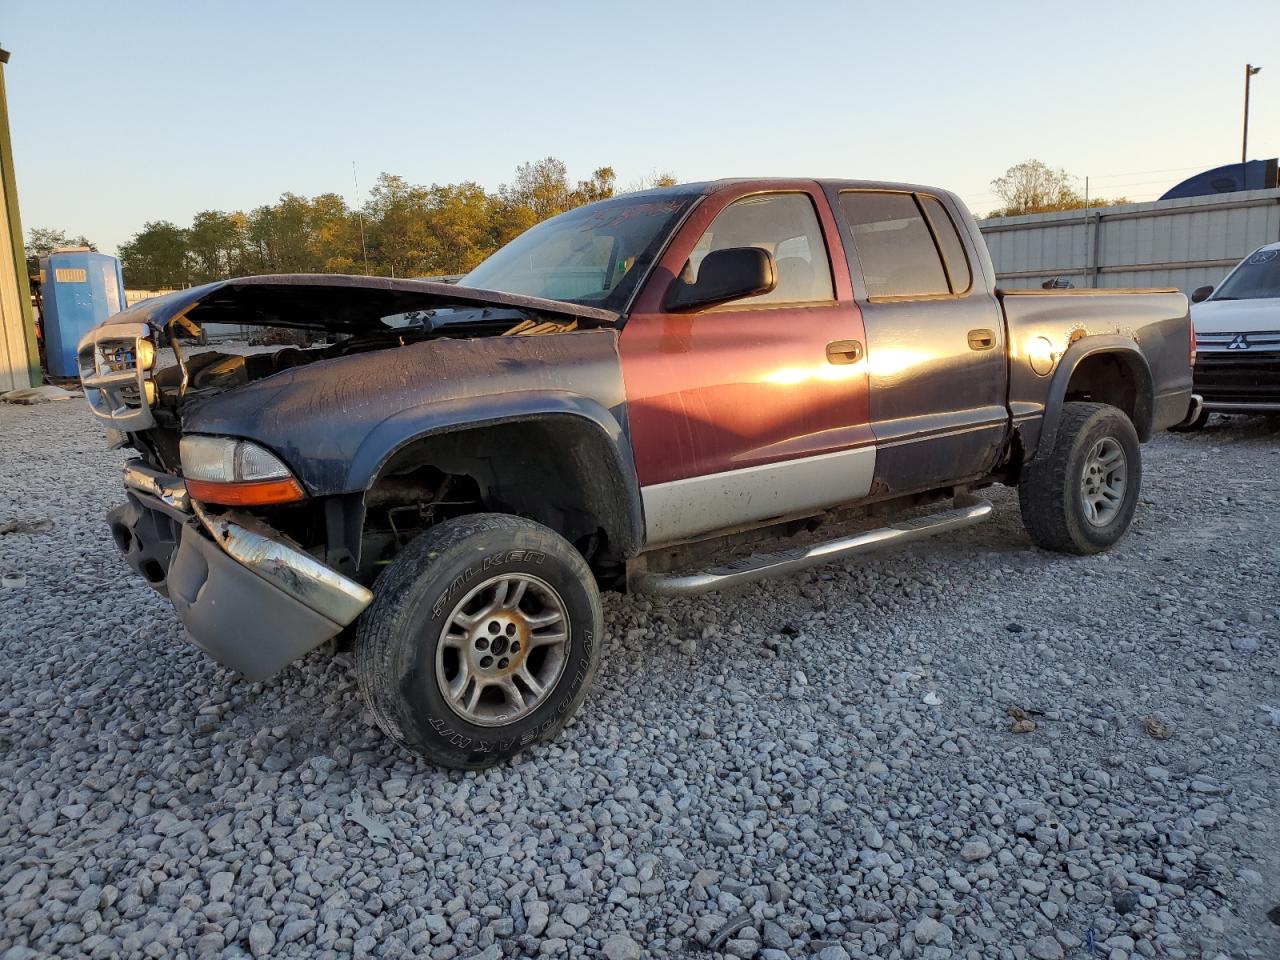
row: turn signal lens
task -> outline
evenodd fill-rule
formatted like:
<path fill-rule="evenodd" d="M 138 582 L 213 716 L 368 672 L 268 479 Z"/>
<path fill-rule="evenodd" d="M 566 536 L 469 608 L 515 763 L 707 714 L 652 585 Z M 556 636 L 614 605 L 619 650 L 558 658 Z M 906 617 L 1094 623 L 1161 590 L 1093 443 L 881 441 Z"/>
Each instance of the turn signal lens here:
<path fill-rule="evenodd" d="M 202 502 L 231 506 L 255 506 L 290 503 L 305 499 L 305 493 L 296 480 L 291 477 L 287 479 L 250 482 L 215 482 L 192 480 L 186 480 L 187 492 L 192 499 Z"/>
<path fill-rule="evenodd" d="M 221 437 L 190 435 L 180 440 L 180 455 L 188 491 L 192 498 L 205 502 L 228 505 L 258 505 L 295 502 L 306 498 L 305 492 L 286 466 L 272 453 L 251 442 Z"/>

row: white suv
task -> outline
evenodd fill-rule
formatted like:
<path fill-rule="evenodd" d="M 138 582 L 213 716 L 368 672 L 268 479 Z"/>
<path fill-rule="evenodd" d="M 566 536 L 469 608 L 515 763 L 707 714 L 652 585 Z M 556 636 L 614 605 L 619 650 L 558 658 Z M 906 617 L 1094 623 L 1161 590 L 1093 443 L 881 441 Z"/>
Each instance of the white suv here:
<path fill-rule="evenodd" d="M 1201 412 L 1184 424 L 1184 430 L 1202 427 L 1210 412 L 1245 414 L 1280 413 L 1280 241 L 1262 246 L 1245 257 L 1217 287 L 1204 286 L 1193 292 L 1191 313 L 1196 337 L 1196 360 L 1194 370 L 1194 392 L 1204 402 Z"/>

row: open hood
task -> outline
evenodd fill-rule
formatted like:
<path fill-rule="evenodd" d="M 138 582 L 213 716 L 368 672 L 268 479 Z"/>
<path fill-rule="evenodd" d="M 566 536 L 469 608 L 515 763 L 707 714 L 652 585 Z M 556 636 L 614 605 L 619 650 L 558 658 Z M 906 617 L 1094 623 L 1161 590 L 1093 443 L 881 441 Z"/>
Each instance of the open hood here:
<path fill-rule="evenodd" d="M 609 325 L 619 318 L 613 311 L 529 296 L 468 288 L 445 282 L 327 274 L 287 274 L 256 276 L 214 282 L 145 300 L 109 318 L 106 323 L 142 322 L 158 333 L 183 316 L 199 325 L 216 323 L 272 325 L 355 334 L 381 328 L 380 319 L 398 314 L 447 307 L 501 307 L 524 311 L 535 316 L 579 321 L 579 325 Z"/>

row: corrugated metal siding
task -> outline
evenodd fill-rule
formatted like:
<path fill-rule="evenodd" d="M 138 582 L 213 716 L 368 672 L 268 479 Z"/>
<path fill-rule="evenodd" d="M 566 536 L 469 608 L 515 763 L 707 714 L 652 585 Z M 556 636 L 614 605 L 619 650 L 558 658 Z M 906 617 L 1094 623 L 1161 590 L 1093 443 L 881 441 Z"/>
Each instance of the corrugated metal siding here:
<path fill-rule="evenodd" d="M 1056 276 L 1068 277 L 1076 287 L 1175 287 L 1187 293 L 1204 284 L 1217 284 L 1242 257 L 1262 244 L 1280 240 L 1280 188 L 1104 208 L 979 221 L 1002 287 L 1031 289 Z"/>
<path fill-rule="evenodd" d="M 17 265 L 12 251 L 10 227 L 4 193 L 4 180 L 0 177 L 0 393 L 31 386 L 25 328 L 25 315 L 22 307 L 20 287 L 17 277 L 17 269 L 25 269 L 25 264 Z"/>

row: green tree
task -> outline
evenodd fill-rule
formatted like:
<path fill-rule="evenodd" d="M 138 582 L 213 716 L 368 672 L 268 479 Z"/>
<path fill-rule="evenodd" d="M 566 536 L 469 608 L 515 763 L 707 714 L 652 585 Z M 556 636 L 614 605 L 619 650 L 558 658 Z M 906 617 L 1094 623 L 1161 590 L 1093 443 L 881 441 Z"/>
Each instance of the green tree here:
<path fill-rule="evenodd" d="M 648 175 L 632 181 L 625 187 L 623 193 L 632 193 L 651 189 L 674 186 L 679 182 L 675 174 L 670 171 L 659 171 L 655 170 Z"/>
<path fill-rule="evenodd" d="M 319 270 L 329 273 L 364 273 L 364 268 L 360 240 L 360 229 L 357 216 L 347 206 L 346 202 L 337 194 L 326 193 L 312 199 L 309 222 L 309 239 L 313 260 Z"/>
<path fill-rule="evenodd" d="M 612 167 L 601 167 L 594 171 L 591 178 L 585 181 L 579 181 L 577 187 L 570 196 L 570 200 L 573 205 L 579 205 L 609 198 L 614 195 L 616 176 Z"/>
<path fill-rule="evenodd" d="M 366 238 L 374 274 L 407 277 L 431 273 L 429 249 L 433 242 L 427 230 L 427 192 L 425 188 L 409 184 L 404 178 L 384 172 L 379 177 L 371 191 L 370 200 L 365 204 Z"/>
<path fill-rule="evenodd" d="M 118 248 L 127 286 L 150 288 L 182 287 L 191 283 L 192 277 L 188 255 L 188 232 L 169 221 L 155 221 L 145 223 L 142 230 Z"/>
<path fill-rule="evenodd" d="M 37 276 L 39 269 L 39 259 L 48 255 L 56 248 L 71 246 L 87 247 L 95 252 L 98 247 L 82 235 L 72 237 L 60 229 L 42 228 L 34 227 L 29 230 L 26 246 L 28 276 Z"/>
<path fill-rule="evenodd" d="M 552 156 L 535 162 L 522 164 L 517 168 L 516 177 L 512 184 L 500 187 L 499 192 L 511 203 L 528 207 L 538 221 L 557 215 L 575 206 L 567 178 L 567 171 L 564 163 Z"/>
<path fill-rule="evenodd" d="M 251 267 L 247 217 L 241 212 L 228 213 L 210 210 L 197 213 L 187 234 L 187 245 L 193 278 L 198 282 L 205 282 L 243 274 Z"/>
<path fill-rule="evenodd" d="M 1054 170 L 1040 160 L 1030 159 L 1009 168 L 1003 176 L 991 181 L 993 192 L 1004 202 L 1004 206 L 989 213 L 988 217 L 999 217 L 1078 209 L 1086 206 L 1085 198 L 1077 188 L 1078 180 L 1064 169 Z M 1131 202 L 1122 197 L 1108 199 L 1091 197 L 1088 203 L 1089 208 L 1108 206 Z"/>

